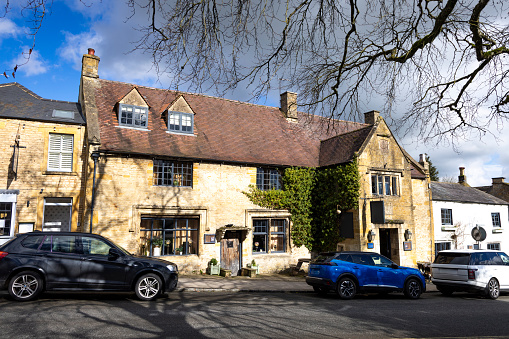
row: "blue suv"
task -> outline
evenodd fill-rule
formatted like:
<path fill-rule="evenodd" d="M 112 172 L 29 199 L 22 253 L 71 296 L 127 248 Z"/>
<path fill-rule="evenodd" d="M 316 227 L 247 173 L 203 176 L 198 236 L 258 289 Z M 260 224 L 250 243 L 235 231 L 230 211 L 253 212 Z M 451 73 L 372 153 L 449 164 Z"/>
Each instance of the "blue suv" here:
<path fill-rule="evenodd" d="M 376 292 L 380 293 L 399 292 L 403 291 L 408 298 L 418 299 L 426 288 L 425 278 L 418 269 L 399 266 L 387 258 L 377 253 L 348 251 L 344 252 L 332 252 L 322 253 L 309 264 L 309 271 L 306 281 L 317 293 L 325 293 L 335 290 L 341 299 L 352 299 L 357 292 Z"/>

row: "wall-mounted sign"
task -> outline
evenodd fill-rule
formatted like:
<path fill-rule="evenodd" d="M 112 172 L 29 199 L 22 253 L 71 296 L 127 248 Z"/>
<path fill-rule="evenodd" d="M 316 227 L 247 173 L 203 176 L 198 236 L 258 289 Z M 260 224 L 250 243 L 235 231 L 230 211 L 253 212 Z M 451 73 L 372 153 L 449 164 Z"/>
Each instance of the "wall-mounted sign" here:
<path fill-rule="evenodd" d="M 217 241 L 216 240 L 215 234 L 204 234 L 204 243 L 207 244 L 213 244 Z"/>
<path fill-rule="evenodd" d="M 412 242 L 410 241 L 404 241 L 403 243 L 404 251 L 411 251 L 412 249 Z"/>
<path fill-rule="evenodd" d="M 370 249 L 374 249 L 374 243 L 367 243 L 367 248 Z"/>

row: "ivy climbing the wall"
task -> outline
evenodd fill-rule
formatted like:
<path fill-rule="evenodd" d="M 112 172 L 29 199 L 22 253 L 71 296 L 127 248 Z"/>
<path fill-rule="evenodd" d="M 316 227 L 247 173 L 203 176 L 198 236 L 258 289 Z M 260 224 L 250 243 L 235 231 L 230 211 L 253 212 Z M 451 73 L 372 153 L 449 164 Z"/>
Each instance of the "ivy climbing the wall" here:
<path fill-rule="evenodd" d="M 284 189 L 262 191 L 251 185 L 249 192 L 243 192 L 253 203 L 259 206 L 272 209 L 286 209 L 290 212 L 292 221 L 291 238 L 295 246 L 304 246 L 310 250 L 317 251 L 327 251 L 336 249 L 336 244 L 340 241 L 338 208 L 344 211 L 358 208 L 359 191 L 360 187 L 359 176 L 356 160 L 354 162 L 321 169 L 288 167 L 282 177 Z"/>

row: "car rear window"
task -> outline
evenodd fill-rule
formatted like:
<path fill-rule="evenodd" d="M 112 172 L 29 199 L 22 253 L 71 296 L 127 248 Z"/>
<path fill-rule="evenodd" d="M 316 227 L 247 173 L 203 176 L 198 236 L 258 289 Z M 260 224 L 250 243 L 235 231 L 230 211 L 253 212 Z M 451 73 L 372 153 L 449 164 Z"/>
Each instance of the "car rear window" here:
<path fill-rule="evenodd" d="M 321 253 L 317 258 L 313 260 L 313 263 L 319 264 L 320 263 L 327 263 L 336 258 L 337 253 Z"/>
<path fill-rule="evenodd" d="M 27 236 L 21 243 L 22 246 L 26 248 L 37 250 L 38 249 L 40 244 L 44 237 L 44 235 L 37 235 L 33 236 Z"/>
<path fill-rule="evenodd" d="M 469 265 L 470 255 L 469 253 L 441 253 L 443 252 L 439 253 L 434 262 L 434 263 L 439 264 L 448 264 L 465 265 Z"/>

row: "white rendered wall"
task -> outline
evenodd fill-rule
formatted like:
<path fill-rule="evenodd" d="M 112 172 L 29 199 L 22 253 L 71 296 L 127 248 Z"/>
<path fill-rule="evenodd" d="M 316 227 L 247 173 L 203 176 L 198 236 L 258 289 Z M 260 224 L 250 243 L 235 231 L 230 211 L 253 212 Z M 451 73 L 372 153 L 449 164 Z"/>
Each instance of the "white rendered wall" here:
<path fill-rule="evenodd" d="M 447 241 L 452 242 L 451 249 L 465 249 L 470 245 L 477 243 L 471 236 L 471 229 L 477 225 L 484 227 L 487 234 L 486 240 L 480 243 L 480 249 L 487 249 L 487 243 L 500 243 L 500 250 L 509 252 L 509 222 L 508 209 L 507 205 L 492 205 L 438 201 L 433 201 L 434 229 L 434 235 L 435 243 L 443 242 Z M 441 219 L 441 208 L 452 209 L 452 222 L 456 229 L 452 231 L 444 231 Z M 500 217 L 501 227 L 493 227 L 492 222 L 491 213 L 500 212 Z M 496 232 L 501 230 L 501 233 L 493 233 Z M 456 240 L 453 235 L 456 235 Z"/>

